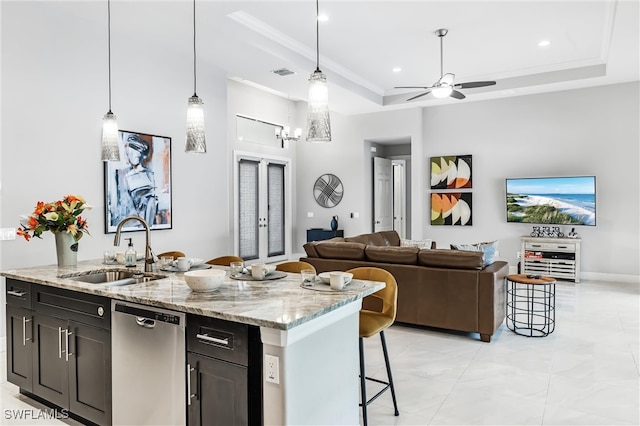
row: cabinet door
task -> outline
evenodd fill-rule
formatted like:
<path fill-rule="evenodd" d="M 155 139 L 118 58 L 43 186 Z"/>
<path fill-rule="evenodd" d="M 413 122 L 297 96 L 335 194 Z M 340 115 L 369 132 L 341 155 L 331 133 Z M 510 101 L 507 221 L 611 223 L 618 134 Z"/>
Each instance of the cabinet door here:
<path fill-rule="evenodd" d="M 191 393 L 190 404 L 188 408 L 188 425 L 241 425 L 248 424 L 248 395 L 247 368 L 219 360 L 188 352 L 188 363 L 195 371 L 191 373 L 190 388 Z"/>
<path fill-rule="evenodd" d="M 32 332 L 33 316 L 32 311 L 8 305 L 6 307 L 6 325 L 7 347 L 6 357 L 7 361 L 7 381 L 12 383 L 27 391 L 32 391 L 32 373 L 33 369 L 32 354 Z"/>
<path fill-rule="evenodd" d="M 69 327 L 72 334 L 69 337 L 69 348 L 70 352 L 68 364 L 69 372 L 69 405 L 71 412 L 98 424 L 111 424 L 111 340 L 110 331 L 74 322 L 69 322 Z"/>
<path fill-rule="evenodd" d="M 68 408 L 68 368 L 65 355 L 66 347 L 66 342 L 64 330 L 68 330 L 66 321 L 35 312 L 33 318 L 33 393 L 63 408 Z"/>

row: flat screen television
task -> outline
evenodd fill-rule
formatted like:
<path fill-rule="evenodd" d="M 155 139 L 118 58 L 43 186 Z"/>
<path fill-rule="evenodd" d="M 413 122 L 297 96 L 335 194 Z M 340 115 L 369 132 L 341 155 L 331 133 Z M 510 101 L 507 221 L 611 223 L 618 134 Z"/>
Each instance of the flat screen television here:
<path fill-rule="evenodd" d="M 595 176 L 575 176 L 571 177 L 508 178 L 506 180 L 506 194 L 507 222 L 539 224 L 579 225 L 596 226 L 596 183 Z"/>

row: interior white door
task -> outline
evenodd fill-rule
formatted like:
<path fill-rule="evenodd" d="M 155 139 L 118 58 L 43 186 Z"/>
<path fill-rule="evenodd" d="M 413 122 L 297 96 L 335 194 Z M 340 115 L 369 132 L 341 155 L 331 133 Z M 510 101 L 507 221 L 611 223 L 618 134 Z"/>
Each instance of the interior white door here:
<path fill-rule="evenodd" d="M 376 232 L 393 229 L 392 213 L 393 211 L 393 200 L 392 196 L 393 192 L 392 179 L 392 162 L 390 159 L 374 157 L 373 171 L 374 183 L 374 212 L 373 216 L 374 220 L 373 229 Z"/>
<path fill-rule="evenodd" d="M 237 212 L 236 216 L 237 231 L 235 241 L 238 255 L 248 263 L 264 262 L 268 263 L 287 259 L 287 248 L 291 233 L 286 224 L 291 222 L 286 218 L 289 214 L 290 192 L 286 190 L 289 180 L 287 167 L 288 161 L 269 158 L 258 158 L 248 155 L 242 155 L 237 158 L 236 188 Z"/>
<path fill-rule="evenodd" d="M 393 172 L 393 229 L 399 234 L 400 238 L 405 238 L 406 230 L 405 221 L 406 207 L 405 196 L 406 192 L 405 177 L 405 168 L 404 161 L 397 160 L 392 162 Z"/>

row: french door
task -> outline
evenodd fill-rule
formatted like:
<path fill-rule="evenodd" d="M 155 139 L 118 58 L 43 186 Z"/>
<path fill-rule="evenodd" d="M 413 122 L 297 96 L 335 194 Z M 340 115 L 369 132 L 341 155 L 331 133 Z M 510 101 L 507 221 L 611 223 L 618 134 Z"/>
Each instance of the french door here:
<path fill-rule="evenodd" d="M 247 153 L 236 153 L 235 194 L 235 220 L 236 226 L 235 241 L 236 253 L 248 263 L 281 261 L 288 258 L 290 242 L 290 186 L 289 160 L 280 158 L 260 156 Z"/>

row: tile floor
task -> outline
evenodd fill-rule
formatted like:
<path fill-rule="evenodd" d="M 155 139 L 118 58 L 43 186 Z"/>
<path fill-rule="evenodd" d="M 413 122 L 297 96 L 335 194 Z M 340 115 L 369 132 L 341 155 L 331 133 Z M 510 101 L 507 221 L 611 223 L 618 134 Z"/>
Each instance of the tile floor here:
<path fill-rule="evenodd" d="M 477 335 L 439 331 L 405 326 L 393 326 L 386 333 L 401 416 L 394 417 L 389 391 L 369 406 L 369 425 L 640 425 L 640 285 L 592 281 L 577 283 L 559 282 L 556 289 L 556 330 L 545 338 L 528 338 L 514 334 L 503 325 L 489 344 L 480 342 Z M 0 424 L 27 425 L 79 424 L 69 420 L 20 420 L 8 418 L 7 410 L 20 409 L 34 410 L 36 414 L 43 406 L 18 394 L 16 387 L 6 381 L 6 372 L 3 366 L 0 385 L 2 409 Z M 366 339 L 366 354 L 368 374 L 384 378 L 384 365 L 378 337 Z M 369 384 L 370 391 L 374 391 L 376 385 Z M 4 366 L 5 352 L 0 360 Z"/>

